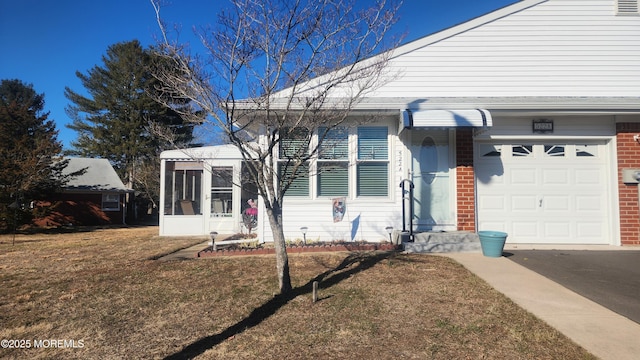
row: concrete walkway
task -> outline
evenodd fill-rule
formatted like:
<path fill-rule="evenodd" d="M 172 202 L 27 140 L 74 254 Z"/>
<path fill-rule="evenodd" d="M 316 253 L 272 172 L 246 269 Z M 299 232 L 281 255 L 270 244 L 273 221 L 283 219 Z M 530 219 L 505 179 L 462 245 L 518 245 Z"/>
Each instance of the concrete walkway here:
<path fill-rule="evenodd" d="M 184 249 L 179 250 L 175 252 L 164 256 L 159 258 L 158 260 L 163 261 L 184 260 L 188 260 L 197 259 L 196 255 L 199 251 L 203 250 L 209 246 L 208 243 L 211 241 L 205 241 L 203 242 Z"/>
<path fill-rule="evenodd" d="M 494 288 L 511 299 L 520 306 L 544 321 L 602 360 L 640 360 L 640 325 L 599 305 L 524 267 L 504 257 L 496 258 L 486 257 L 479 253 L 449 253 L 441 255 L 450 257 L 481 278 Z"/>

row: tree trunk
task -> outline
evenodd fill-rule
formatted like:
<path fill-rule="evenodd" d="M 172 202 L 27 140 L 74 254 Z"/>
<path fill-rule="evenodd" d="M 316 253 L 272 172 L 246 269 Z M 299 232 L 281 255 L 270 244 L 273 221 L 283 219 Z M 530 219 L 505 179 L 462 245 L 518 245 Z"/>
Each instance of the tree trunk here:
<path fill-rule="evenodd" d="M 281 209 L 277 206 L 275 206 L 271 209 L 266 209 L 274 239 L 274 245 L 276 257 L 276 264 L 280 293 L 285 294 L 291 291 L 292 289 L 288 260 L 288 255 L 286 249 L 286 245 L 283 228 Z"/>
<path fill-rule="evenodd" d="M 135 192 L 125 193 L 125 201 L 124 212 L 125 210 L 124 218 L 126 223 L 130 224 L 134 223 L 137 218 L 137 212 L 135 208 Z M 129 189 L 134 189 L 134 172 L 132 167 L 128 173 L 128 180 L 126 186 Z"/>

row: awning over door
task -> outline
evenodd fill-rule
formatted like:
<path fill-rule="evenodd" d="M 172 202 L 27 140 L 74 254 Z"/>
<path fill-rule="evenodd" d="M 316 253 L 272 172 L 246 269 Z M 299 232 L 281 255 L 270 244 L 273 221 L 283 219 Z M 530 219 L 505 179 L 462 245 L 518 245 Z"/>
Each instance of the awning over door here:
<path fill-rule="evenodd" d="M 415 110 L 407 109 L 401 111 L 401 119 L 402 123 L 401 127 L 404 129 L 416 128 L 443 127 L 488 127 L 492 126 L 492 117 L 488 110 L 482 109 L 437 110 Z"/>

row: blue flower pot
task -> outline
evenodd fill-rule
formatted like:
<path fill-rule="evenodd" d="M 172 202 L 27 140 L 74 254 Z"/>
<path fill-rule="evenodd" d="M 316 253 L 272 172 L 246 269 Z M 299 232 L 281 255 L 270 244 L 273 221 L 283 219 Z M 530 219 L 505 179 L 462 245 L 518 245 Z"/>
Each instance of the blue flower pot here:
<path fill-rule="evenodd" d="M 483 255 L 489 257 L 501 257 L 503 252 L 504 247 L 508 234 L 503 232 L 495 231 L 479 231 L 478 233 L 480 240 Z"/>

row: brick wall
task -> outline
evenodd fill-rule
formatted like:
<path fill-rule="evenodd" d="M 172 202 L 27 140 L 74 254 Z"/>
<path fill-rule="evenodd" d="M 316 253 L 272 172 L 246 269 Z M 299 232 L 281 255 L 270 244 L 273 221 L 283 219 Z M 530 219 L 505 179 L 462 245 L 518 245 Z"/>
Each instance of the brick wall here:
<path fill-rule="evenodd" d="M 122 220 L 123 214 L 122 210 L 118 211 L 102 211 L 102 193 L 85 194 L 71 193 L 58 193 L 49 199 L 38 201 L 36 215 L 33 224 L 40 227 L 65 226 L 70 223 L 76 226 L 87 226 L 117 224 L 123 224 Z"/>
<path fill-rule="evenodd" d="M 473 158 L 473 136 L 472 129 L 465 129 L 459 128 L 456 132 L 456 155 L 457 205 L 457 214 L 458 230 L 463 231 L 476 231 L 475 216 L 475 202 Z"/>
<path fill-rule="evenodd" d="M 618 123 L 616 131 L 617 135 L 618 175 L 618 181 L 620 208 L 620 218 L 621 240 L 622 245 L 640 245 L 640 213 L 638 203 L 638 185 L 627 185 L 622 182 L 622 169 L 627 168 L 635 168 L 640 169 L 640 144 L 633 139 L 634 135 L 640 134 L 640 123 Z"/>

